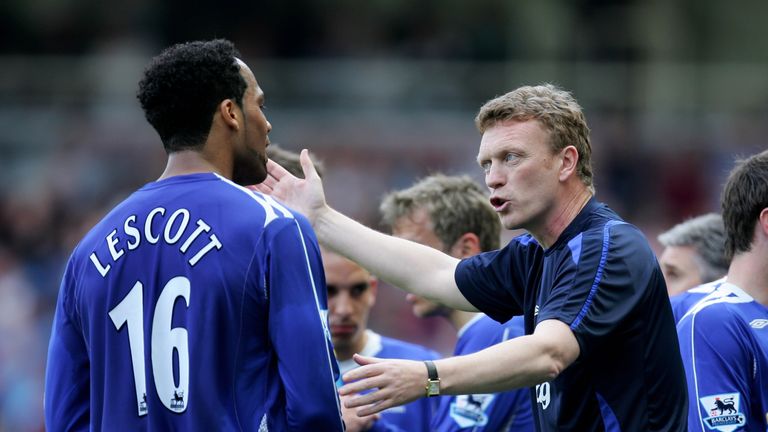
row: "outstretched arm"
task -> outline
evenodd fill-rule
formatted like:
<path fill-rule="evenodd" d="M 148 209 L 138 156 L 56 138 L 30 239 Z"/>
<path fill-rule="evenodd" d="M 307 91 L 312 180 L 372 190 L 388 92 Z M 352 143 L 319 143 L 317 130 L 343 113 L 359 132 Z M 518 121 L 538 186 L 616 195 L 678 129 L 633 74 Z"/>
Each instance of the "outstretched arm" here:
<path fill-rule="evenodd" d="M 261 192 L 272 195 L 293 208 L 303 213 L 311 222 L 320 242 L 331 249 L 355 261 L 389 283 L 405 290 L 456 309 L 475 311 L 475 307 L 466 300 L 459 290 L 454 279 L 454 273 L 459 260 L 432 248 L 377 232 L 332 209 L 326 202 L 322 183 L 306 150 L 302 150 L 300 158 L 306 179 L 296 178 L 278 164 L 270 160 L 267 165 L 268 175 L 266 181 L 254 187 Z"/>
<path fill-rule="evenodd" d="M 435 361 L 441 382 L 441 394 L 453 394 L 494 393 L 532 385 L 552 380 L 578 358 L 580 350 L 577 340 L 567 325 L 557 320 L 545 320 L 537 325 L 534 334 L 509 340 L 469 355 L 446 358 Z M 338 391 L 343 397 L 373 389 L 377 390 L 345 400 L 345 405 L 349 408 L 362 407 L 356 414 L 363 416 L 372 414 L 425 396 L 427 373 L 425 365 L 420 361 L 378 359 L 356 355 L 355 360 L 362 365 L 344 375 L 343 380 L 348 383 Z"/>

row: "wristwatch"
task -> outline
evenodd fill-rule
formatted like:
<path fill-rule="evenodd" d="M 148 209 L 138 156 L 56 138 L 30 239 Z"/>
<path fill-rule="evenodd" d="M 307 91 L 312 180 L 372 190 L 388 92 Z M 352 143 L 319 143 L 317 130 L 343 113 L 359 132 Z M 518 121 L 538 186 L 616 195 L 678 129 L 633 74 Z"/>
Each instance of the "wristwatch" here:
<path fill-rule="evenodd" d="M 426 396 L 429 397 L 440 396 L 440 381 L 437 370 L 435 364 L 431 361 L 428 360 L 424 362 L 427 368 L 428 373 L 428 377 L 426 387 Z"/>

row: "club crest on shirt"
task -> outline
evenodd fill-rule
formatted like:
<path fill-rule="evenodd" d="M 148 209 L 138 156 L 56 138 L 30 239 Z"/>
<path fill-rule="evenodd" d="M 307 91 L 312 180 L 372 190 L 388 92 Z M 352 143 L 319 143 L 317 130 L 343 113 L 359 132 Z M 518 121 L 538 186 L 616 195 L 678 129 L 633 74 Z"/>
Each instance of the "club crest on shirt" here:
<path fill-rule="evenodd" d="M 710 416 L 703 418 L 703 422 L 712 430 L 716 430 L 726 432 L 731 432 L 745 425 L 746 421 L 745 415 L 739 411 L 740 403 L 740 392 L 711 395 L 699 398 L 704 411 Z"/>
<path fill-rule="evenodd" d="M 456 396 L 450 407 L 450 415 L 461 428 L 466 428 L 476 426 L 485 426 L 488 421 L 488 417 L 485 411 L 493 400 L 495 396 L 494 394 L 473 394 L 471 395 L 462 395 Z"/>

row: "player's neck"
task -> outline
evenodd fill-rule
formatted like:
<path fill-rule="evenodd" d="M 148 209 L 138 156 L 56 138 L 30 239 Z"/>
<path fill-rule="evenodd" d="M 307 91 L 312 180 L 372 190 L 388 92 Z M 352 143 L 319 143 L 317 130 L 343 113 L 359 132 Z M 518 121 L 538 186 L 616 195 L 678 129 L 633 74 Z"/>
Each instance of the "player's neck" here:
<path fill-rule="evenodd" d="M 755 248 L 753 244 L 753 249 L 748 252 L 739 254 L 734 257 L 730 265 L 727 277 L 727 281 L 741 288 L 757 302 L 768 307 L 768 268 L 765 264 L 765 254 Z"/>
<path fill-rule="evenodd" d="M 368 332 L 366 329 L 356 343 L 341 347 L 337 346 L 335 349 L 335 355 L 339 361 L 344 361 L 352 359 L 353 355 L 356 353 L 362 353 L 365 348 L 368 341 Z"/>
<path fill-rule="evenodd" d="M 447 316 L 449 321 L 455 329 L 457 331 L 461 330 L 464 326 L 476 316 L 479 314 L 475 312 L 470 312 L 452 309 L 450 313 Z"/>
<path fill-rule="evenodd" d="M 564 199 L 544 218 L 546 218 L 541 229 L 533 230 L 528 230 L 543 248 L 550 248 L 557 240 L 563 232 L 571 223 L 592 197 L 591 191 L 579 181 L 579 184 L 564 193 Z"/>
<path fill-rule="evenodd" d="M 199 152 L 191 150 L 185 150 L 174 152 L 169 154 L 167 163 L 164 171 L 160 177 L 159 180 L 175 176 L 189 174 L 207 172 L 214 172 L 227 176 Z"/>

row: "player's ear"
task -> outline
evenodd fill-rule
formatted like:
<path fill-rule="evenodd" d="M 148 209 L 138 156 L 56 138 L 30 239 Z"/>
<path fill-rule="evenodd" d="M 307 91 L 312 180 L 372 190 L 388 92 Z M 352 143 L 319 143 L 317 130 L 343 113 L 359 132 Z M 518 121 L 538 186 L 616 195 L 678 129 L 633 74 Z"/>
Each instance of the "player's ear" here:
<path fill-rule="evenodd" d="M 758 221 L 757 226 L 758 224 L 759 228 L 765 237 L 766 236 L 768 239 L 768 208 L 763 208 L 758 217 Z"/>
<path fill-rule="evenodd" d="M 562 162 L 560 169 L 559 176 L 560 181 L 564 181 L 576 172 L 579 158 L 578 151 L 575 146 L 569 145 L 562 149 L 560 155 Z"/>
<path fill-rule="evenodd" d="M 481 252 L 480 239 L 475 233 L 468 232 L 461 235 L 456 241 L 450 249 L 449 254 L 454 257 L 461 259 L 473 256 Z"/>
<path fill-rule="evenodd" d="M 223 123 L 229 127 L 238 130 L 240 129 L 241 117 L 241 111 L 239 106 L 231 99 L 224 99 L 218 106 L 217 114 Z"/>

